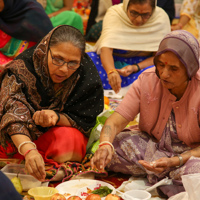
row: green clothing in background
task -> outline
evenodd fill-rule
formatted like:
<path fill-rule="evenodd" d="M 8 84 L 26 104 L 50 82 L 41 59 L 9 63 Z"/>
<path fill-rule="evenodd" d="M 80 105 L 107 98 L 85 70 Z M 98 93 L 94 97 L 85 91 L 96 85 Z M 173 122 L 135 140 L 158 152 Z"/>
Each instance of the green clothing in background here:
<path fill-rule="evenodd" d="M 80 15 L 73 11 L 64 11 L 54 17 L 50 18 L 51 21 L 54 27 L 58 26 L 59 25 L 70 25 L 76 28 L 81 31 L 82 34 L 83 32 L 83 23 L 82 19 Z M 63 0 L 47 0 L 47 5 L 45 9 L 45 11 L 47 14 L 47 15 L 57 11 L 64 7 L 63 2 Z"/>

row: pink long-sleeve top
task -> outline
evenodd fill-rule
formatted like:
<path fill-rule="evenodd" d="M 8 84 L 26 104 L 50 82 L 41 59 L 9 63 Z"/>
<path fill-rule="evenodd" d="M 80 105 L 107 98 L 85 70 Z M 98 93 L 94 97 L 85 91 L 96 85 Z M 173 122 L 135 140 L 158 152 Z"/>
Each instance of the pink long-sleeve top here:
<path fill-rule="evenodd" d="M 139 112 L 140 114 L 139 127 L 141 131 L 147 132 L 149 135 L 153 136 L 158 140 L 160 140 L 165 127 L 171 112 L 173 108 L 175 115 L 176 127 L 178 138 L 189 146 L 194 147 L 198 146 L 200 143 L 200 126 L 199 128 L 200 120 L 200 69 L 197 73 L 190 81 L 184 94 L 180 100 L 176 102 L 176 97 L 168 91 L 170 90 L 163 87 L 160 80 L 157 76 L 155 72 L 155 68 L 151 68 L 151 69 L 144 71 L 139 77 L 131 86 L 129 90 L 120 105 L 114 110 L 131 122 Z"/>

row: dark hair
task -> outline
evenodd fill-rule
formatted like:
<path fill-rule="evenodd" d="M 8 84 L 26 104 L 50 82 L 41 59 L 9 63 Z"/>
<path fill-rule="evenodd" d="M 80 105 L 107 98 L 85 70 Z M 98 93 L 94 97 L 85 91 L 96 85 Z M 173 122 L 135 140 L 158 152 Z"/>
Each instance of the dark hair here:
<path fill-rule="evenodd" d="M 129 0 L 129 2 L 127 8 L 131 5 L 129 4 L 142 4 L 149 3 L 152 8 L 153 11 L 155 8 L 155 3 L 156 5 L 155 0 Z"/>
<path fill-rule="evenodd" d="M 85 51 L 85 39 L 82 33 L 77 29 L 71 26 L 65 25 L 58 27 L 53 33 L 50 40 L 49 47 L 51 47 L 63 42 L 69 42 L 75 46 L 76 47 L 80 49 L 82 57 L 84 55 Z"/>

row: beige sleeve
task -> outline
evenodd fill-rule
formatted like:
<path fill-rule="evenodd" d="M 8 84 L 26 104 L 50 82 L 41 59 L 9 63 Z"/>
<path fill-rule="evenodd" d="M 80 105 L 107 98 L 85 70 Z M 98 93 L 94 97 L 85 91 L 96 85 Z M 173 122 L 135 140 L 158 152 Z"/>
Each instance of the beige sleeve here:
<path fill-rule="evenodd" d="M 97 16 L 95 20 L 97 23 L 102 20 L 103 20 L 104 17 L 106 13 L 108 8 L 112 6 L 112 1 L 110 0 L 99 0 L 98 11 L 98 12 Z"/>
<path fill-rule="evenodd" d="M 181 11 L 180 15 L 181 13 L 181 15 L 185 14 L 190 17 L 193 15 L 194 15 L 195 11 L 196 11 L 198 6 L 200 6 L 198 1 L 200 0 L 184 0 L 182 4 Z"/>

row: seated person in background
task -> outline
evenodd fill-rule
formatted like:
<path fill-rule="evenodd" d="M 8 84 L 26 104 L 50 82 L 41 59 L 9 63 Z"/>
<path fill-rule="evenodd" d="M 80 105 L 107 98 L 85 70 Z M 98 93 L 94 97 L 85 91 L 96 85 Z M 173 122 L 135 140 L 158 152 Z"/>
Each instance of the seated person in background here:
<path fill-rule="evenodd" d="M 87 54 L 85 54 L 85 39 L 81 32 L 75 28 L 67 25 L 62 25 L 52 30 L 48 35 L 43 38 L 39 44 L 25 51 L 7 65 L 0 78 L 1 82 L 0 99 L 0 158 L 16 158 L 25 159 L 25 166 L 28 172 L 39 180 L 45 180 L 45 162 L 52 164 L 62 163 L 68 161 L 81 162 L 86 152 L 86 147 L 89 135 L 91 130 L 95 124 L 97 115 L 103 111 L 103 90 L 100 78 L 95 66 Z"/>
<path fill-rule="evenodd" d="M 83 33 L 83 22 L 81 16 L 72 10 L 73 4 L 73 0 L 46 0 L 46 4 L 45 11 L 48 15 L 54 27 L 56 27 L 59 25 L 70 25 L 76 28 L 81 31 L 82 35 Z"/>
<path fill-rule="evenodd" d="M 102 25 L 103 19 L 106 13 L 107 9 L 113 5 L 118 4 L 124 2 L 121 0 L 93 0 L 92 2 L 90 15 L 89 16 L 86 32 L 86 41 L 93 41 L 93 42 L 98 40 L 101 34 L 102 30 Z M 174 0 L 157 0 L 157 6 L 158 6 L 164 9 L 168 15 L 170 19 L 170 21 L 171 23 L 175 16 L 175 11 Z"/>
<path fill-rule="evenodd" d="M 200 1 L 198 0 L 184 0 L 182 4 L 180 15 L 180 18 L 177 24 L 173 24 L 171 28 L 172 32 L 174 30 L 179 30 L 181 29 L 186 30 L 193 34 L 197 39 L 200 43 Z"/>
<path fill-rule="evenodd" d="M 92 167 L 96 166 L 100 170 L 107 166 L 108 170 L 141 177 L 147 176 L 149 183 L 154 184 L 166 177 L 168 177 L 173 180 L 173 185 L 161 186 L 160 189 L 168 197 L 185 190 L 180 179 L 182 175 L 194 173 L 200 173 L 200 127 L 200 119 L 199 115 L 200 109 L 200 82 L 199 59 L 199 44 L 195 37 L 189 32 L 178 30 L 167 34 L 161 42 L 154 59 L 155 67 L 145 71 L 139 77 L 131 86 L 125 97 L 112 115 L 107 119 L 101 132 L 99 149 L 95 153 L 91 161 Z M 133 120 L 138 113 L 140 113 L 139 126 L 131 126 L 127 128 L 128 123 Z"/>
<path fill-rule="evenodd" d="M 172 21 L 175 17 L 175 7 L 174 0 L 157 0 L 157 6 L 158 6 L 164 9 L 165 11 L 168 15 L 170 19 L 171 24 L 172 22 Z"/>
<path fill-rule="evenodd" d="M 106 13 L 108 8 L 109 8 L 113 5 L 118 4 L 122 2 L 122 0 L 93 0 L 91 6 L 91 10 L 88 21 L 87 25 L 86 34 L 86 41 L 97 41 L 99 38 L 101 34 L 102 29 L 102 25 L 103 19 Z"/>
<path fill-rule="evenodd" d="M 46 35 L 53 27 L 49 19 L 44 10 L 40 4 L 34 0 L 0 0 L 0 65 L 5 64 L 6 56 L 10 57 L 12 59 L 27 48 L 32 46 Z"/>
<path fill-rule="evenodd" d="M 101 36 L 95 45 L 95 52 L 89 52 L 88 54 L 92 59 L 98 69 L 103 85 L 104 89 L 113 89 L 117 94 L 121 88 L 130 85 L 144 69 L 153 65 L 153 54 L 157 51 L 159 43 L 164 36 L 165 35 L 170 32 L 170 23 L 169 18 L 164 10 L 156 6 L 155 0 L 124 0 L 122 4 L 115 5 L 109 8 L 103 21 L 103 30 Z"/>
<path fill-rule="evenodd" d="M 41 39 L 53 28 L 51 23 L 45 12 L 40 4 L 34 0 L 0 0 L 1 4 L 0 11 L 0 30 L 1 30 L 12 37 L 16 38 L 17 39 L 30 41 L 34 42 L 38 42 Z"/>

